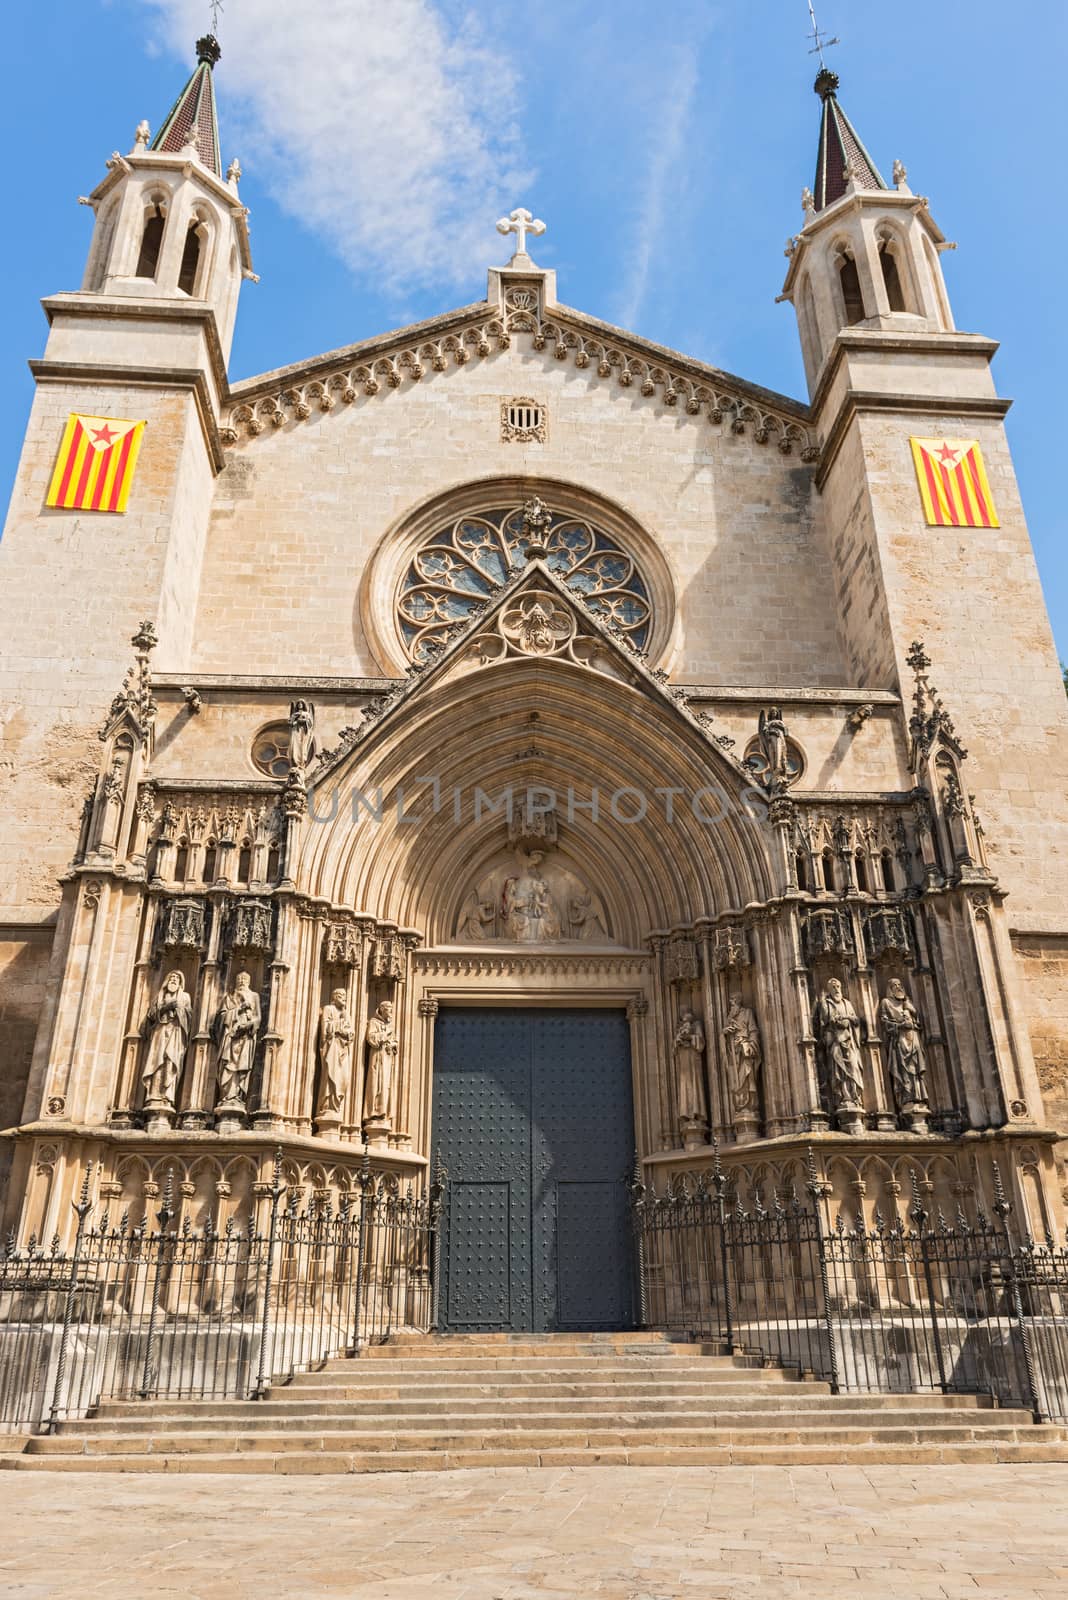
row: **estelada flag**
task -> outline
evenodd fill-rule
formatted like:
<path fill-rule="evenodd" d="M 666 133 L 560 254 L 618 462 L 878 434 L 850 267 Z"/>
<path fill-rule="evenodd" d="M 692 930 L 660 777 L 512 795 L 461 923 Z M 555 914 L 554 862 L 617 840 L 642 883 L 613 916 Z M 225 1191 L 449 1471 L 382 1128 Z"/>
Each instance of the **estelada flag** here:
<path fill-rule="evenodd" d="M 46 499 L 47 507 L 113 512 L 125 511 L 146 421 L 69 414 Z"/>
<path fill-rule="evenodd" d="M 985 527 L 998 528 L 999 524 L 979 444 L 974 440 L 926 439 L 911 437 L 910 441 L 926 522 L 930 526 Z"/>

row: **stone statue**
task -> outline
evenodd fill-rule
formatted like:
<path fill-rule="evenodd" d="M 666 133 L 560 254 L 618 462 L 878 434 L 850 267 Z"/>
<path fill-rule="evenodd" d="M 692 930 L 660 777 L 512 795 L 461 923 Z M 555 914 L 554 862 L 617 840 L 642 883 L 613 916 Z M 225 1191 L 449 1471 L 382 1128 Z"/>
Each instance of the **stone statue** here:
<path fill-rule="evenodd" d="M 859 1019 L 851 1003 L 845 998 L 840 979 L 830 978 L 814 1009 L 813 1026 L 833 1107 L 837 1111 L 861 1111 L 864 1105 L 863 1072 Z"/>
<path fill-rule="evenodd" d="M 393 1003 L 385 1000 L 378 1007 L 374 1016 L 367 1025 L 366 1042 L 368 1053 L 364 1103 L 364 1121 L 388 1121 L 393 1074 L 399 1047 L 393 1024 Z"/>
<path fill-rule="evenodd" d="M 304 771 L 311 762 L 314 752 L 314 711 L 310 702 L 299 699 L 291 703 L 289 718 L 290 732 L 288 750 L 288 758 L 292 769 Z"/>
<path fill-rule="evenodd" d="M 217 1051 L 217 1109 L 243 1112 L 246 1107 L 247 1096 L 261 1019 L 261 1006 L 258 994 L 252 990 L 250 974 L 241 971 L 236 978 L 233 992 L 225 997 L 214 1018 L 212 1031 Z"/>
<path fill-rule="evenodd" d="M 732 1111 L 735 1116 L 760 1119 L 760 1095 L 759 1080 L 762 1063 L 762 1051 L 759 1031 L 753 1011 L 744 1005 L 741 994 L 736 991 L 731 993 L 728 1013 L 722 1031 L 728 1063 L 728 1087 Z"/>
<path fill-rule="evenodd" d="M 332 992 L 331 1001 L 323 1007 L 320 1014 L 318 1051 L 321 1074 L 319 1096 L 316 1115 L 320 1118 L 336 1116 L 342 1109 L 351 1074 L 351 1053 L 355 1030 L 347 1009 L 347 991 L 340 987 Z"/>
<path fill-rule="evenodd" d="M 787 762 L 788 758 L 786 729 L 781 710 L 777 707 L 771 707 L 766 711 L 761 709 L 758 719 L 758 737 L 765 764 L 765 784 L 770 793 L 784 789 L 788 773 Z"/>
<path fill-rule="evenodd" d="M 701 1022 L 691 1010 L 683 1010 L 674 1038 L 679 1119 L 684 1122 L 704 1122 L 706 1118 L 704 1071 L 705 1037 Z"/>
<path fill-rule="evenodd" d="M 143 118 L 137 125 L 135 132 L 135 142 L 134 153 L 142 153 L 147 147 L 151 138 L 150 124 Z"/>
<path fill-rule="evenodd" d="M 456 935 L 459 940 L 477 942 L 493 937 L 494 925 L 496 918 L 496 905 L 492 899 L 480 899 L 477 889 L 473 889 L 465 900 L 459 916 Z"/>
<path fill-rule="evenodd" d="M 572 939 L 582 941 L 604 942 L 608 940 L 601 903 L 588 889 L 579 894 L 570 898 L 568 905 L 568 914 Z"/>
<path fill-rule="evenodd" d="M 522 852 L 517 852 L 522 870 L 506 880 L 502 891 L 501 912 L 506 938 L 522 943 L 558 942 L 562 935 L 560 914 L 547 882 L 538 870 L 544 854 L 539 851 L 532 851 L 524 857 Z"/>
<path fill-rule="evenodd" d="M 145 1092 L 145 1106 L 150 1109 L 174 1109 L 178 1085 L 189 1037 L 192 1005 L 181 971 L 175 970 L 168 974 L 149 1008 L 141 1025 L 141 1034 L 148 1044 L 142 1076 Z"/>
<path fill-rule="evenodd" d="M 885 1049 L 886 1061 L 897 1107 L 903 1112 L 927 1105 L 926 1066 L 919 1013 L 909 997 L 901 980 L 895 977 L 889 980 L 886 994 L 881 1000 L 877 1015 Z"/>

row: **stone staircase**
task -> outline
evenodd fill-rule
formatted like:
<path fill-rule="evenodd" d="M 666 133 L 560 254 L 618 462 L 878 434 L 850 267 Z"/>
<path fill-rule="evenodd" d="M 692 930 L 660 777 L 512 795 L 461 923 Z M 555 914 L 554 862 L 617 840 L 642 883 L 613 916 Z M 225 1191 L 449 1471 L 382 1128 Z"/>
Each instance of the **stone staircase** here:
<path fill-rule="evenodd" d="M 54 1435 L 32 1437 L 0 1456 L 0 1468 L 18 1470 L 334 1473 L 433 1470 L 486 1466 L 886 1464 L 1068 1461 L 1068 1427 L 1036 1426 L 1026 1410 L 997 1409 L 980 1397 L 831 1395 L 829 1387 L 751 1357 L 648 1333 L 409 1337 L 368 1349 L 357 1359 L 338 1358 L 273 1389 L 266 1401 L 106 1402 L 91 1419 L 64 1423 Z"/>

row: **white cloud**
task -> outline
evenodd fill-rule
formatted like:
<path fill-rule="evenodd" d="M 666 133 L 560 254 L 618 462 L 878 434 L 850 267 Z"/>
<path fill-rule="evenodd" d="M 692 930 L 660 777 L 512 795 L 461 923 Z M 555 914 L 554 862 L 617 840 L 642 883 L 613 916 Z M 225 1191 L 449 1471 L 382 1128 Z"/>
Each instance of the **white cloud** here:
<path fill-rule="evenodd" d="M 518 76 L 507 55 L 484 41 L 472 16 L 454 19 L 431 0 L 304 0 L 295 11 L 291 0 L 230 0 L 219 28 L 224 57 L 217 76 L 225 160 L 238 149 L 246 172 L 255 172 L 282 206 L 321 235 L 355 273 L 395 292 L 432 285 L 468 283 L 489 261 L 495 219 L 519 203 L 530 180 L 518 165 Z M 204 22 L 203 0 L 146 0 L 158 13 L 167 43 L 186 55 Z"/>
<path fill-rule="evenodd" d="M 688 126 L 698 82 L 697 41 L 689 40 L 672 51 L 663 74 L 664 87 L 657 116 L 649 121 L 650 135 L 638 224 L 633 236 L 627 275 L 621 292 L 618 319 L 623 328 L 636 328 L 648 288 L 654 251 L 664 258 L 670 247 L 665 231 L 666 201 L 673 188 L 672 178 L 685 154 Z"/>

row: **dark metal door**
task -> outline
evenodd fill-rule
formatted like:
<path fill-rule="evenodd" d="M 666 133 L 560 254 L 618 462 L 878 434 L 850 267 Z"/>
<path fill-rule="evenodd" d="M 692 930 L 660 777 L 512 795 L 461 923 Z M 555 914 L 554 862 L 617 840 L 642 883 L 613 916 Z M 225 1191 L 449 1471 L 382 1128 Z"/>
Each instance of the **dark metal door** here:
<path fill-rule="evenodd" d="M 441 1008 L 435 1029 L 433 1146 L 450 1174 L 443 1227 L 440 1311 L 442 1326 L 454 1330 L 547 1331 L 572 1328 L 624 1328 L 633 1323 L 632 1282 L 625 1179 L 632 1158 L 633 1134 L 629 1032 L 624 1012 L 607 1010 L 528 1010 Z"/>

